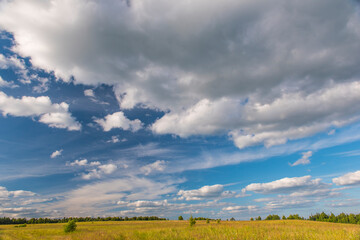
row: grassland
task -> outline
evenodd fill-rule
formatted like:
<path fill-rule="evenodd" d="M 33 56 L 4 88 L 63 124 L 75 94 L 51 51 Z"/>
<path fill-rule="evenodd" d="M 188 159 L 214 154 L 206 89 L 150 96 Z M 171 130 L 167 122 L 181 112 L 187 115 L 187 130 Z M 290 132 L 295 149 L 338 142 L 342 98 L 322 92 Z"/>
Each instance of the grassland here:
<path fill-rule="evenodd" d="M 25 227 L 17 228 L 12 225 L 0 225 L 0 240 L 19 239 L 76 239 L 87 240 L 98 239 L 102 240 L 113 239 L 149 239 L 153 240 L 170 239 L 210 239 L 229 240 L 233 239 L 260 240 L 272 239 L 281 240 L 297 239 L 300 240 L 306 239 L 327 240 L 360 240 L 360 225 L 318 222 L 308 221 L 286 220 L 280 220 L 278 221 L 246 221 L 222 222 L 219 224 L 212 222 L 208 224 L 204 221 L 197 221 L 196 226 L 190 227 L 188 221 L 149 221 L 127 222 L 93 222 L 77 223 L 78 227 L 75 232 L 66 234 L 63 230 L 64 224 L 36 224 Z"/>

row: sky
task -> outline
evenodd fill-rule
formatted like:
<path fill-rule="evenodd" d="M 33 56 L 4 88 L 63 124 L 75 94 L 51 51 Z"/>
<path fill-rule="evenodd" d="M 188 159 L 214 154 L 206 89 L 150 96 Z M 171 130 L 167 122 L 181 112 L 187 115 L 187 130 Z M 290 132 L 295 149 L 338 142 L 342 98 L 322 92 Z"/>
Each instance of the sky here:
<path fill-rule="evenodd" d="M 306 217 L 317 212 L 357 213 L 360 203 L 360 2 L 353 0 L 303 0 L 299 1 L 277 0 L 170 1 L 166 0 L 26 0 L 0 0 L 0 216 L 19 217 L 122 216 L 156 216 L 175 219 L 180 215 L 185 216 L 246 220 L 258 216 L 299 214 Z"/>

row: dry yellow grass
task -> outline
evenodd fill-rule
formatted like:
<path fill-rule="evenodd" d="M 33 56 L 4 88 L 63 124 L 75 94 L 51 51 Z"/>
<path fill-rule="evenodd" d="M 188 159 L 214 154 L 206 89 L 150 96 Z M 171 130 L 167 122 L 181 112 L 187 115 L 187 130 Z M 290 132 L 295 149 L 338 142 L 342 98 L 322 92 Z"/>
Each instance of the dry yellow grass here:
<path fill-rule="evenodd" d="M 219 224 L 212 222 L 208 224 L 204 221 L 198 221 L 194 227 L 190 227 L 188 221 L 164 221 L 134 222 L 111 222 L 77 223 L 78 227 L 74 233 L 65 234 L 63 231 L 63 224 L 49 224 L 29 225 L 23 228 L 15 228 L 14 225 L 0 225 L 0 240 L 21 239 L 76 239 L 80 240 L 84 239 L 88 240 L 97 239 L 105 240 L 110 239 L 149 239 L 153 240 L 170 239 L 195 239 L 244 240 L 264 240 L 268 239 L 285 240 L 296 239 L 301 240 L 305 239 L 328 240 L 360 240 L 360 225 L 330 223 L 306 221 L 286 220 L 280 220 L 278 221 L 258 221 L 253 222 L 247 221 L 225 222 L 224 221 Z"/>

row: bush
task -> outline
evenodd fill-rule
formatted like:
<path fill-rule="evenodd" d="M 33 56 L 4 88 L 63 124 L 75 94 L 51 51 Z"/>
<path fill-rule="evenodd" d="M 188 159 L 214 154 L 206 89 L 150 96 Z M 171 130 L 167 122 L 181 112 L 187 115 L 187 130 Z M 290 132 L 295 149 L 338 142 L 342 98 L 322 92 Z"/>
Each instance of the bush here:
<path fill-rule="evenodd" d="M 21 224 L 16 226 L 13 226 L 17 228 L 18 227 L 26 227 L 27 226 L 26 222 L 25 224 Z"/>
<path fill-rule="evenodd" d="M 189 219 L 189 223 L 191 227 L 192 226 L 196 224 L 196 220 L 192 217 L 192 214 Z"/>
<path fill-rule="evenodd" d="M 206 219 L 206 222 L 207 224 L 210 223 L 210 219 Z"/>
<path fill-rule="evenodd" d="M 218 219 L 216 220 L 219 225 L 221 221 L 221 220 L 222 219 Z"/>
<path fill-rule="evenodd" d="M 64 227 L 64 232 L 66 233 L 75 231 L 77 226 L 75 221 L 74 220 L 70 220 Z"/>
<path fill-rule="evenodd" d="M 180 216 L 179 215 L 178 220 L 183 220 L 183 218 L 184 217 Z"/>
<path fill-rule="evenodd" d="M 254 221 L 254 218 L 252 217 L 251 216 L 250 221 Z"/>

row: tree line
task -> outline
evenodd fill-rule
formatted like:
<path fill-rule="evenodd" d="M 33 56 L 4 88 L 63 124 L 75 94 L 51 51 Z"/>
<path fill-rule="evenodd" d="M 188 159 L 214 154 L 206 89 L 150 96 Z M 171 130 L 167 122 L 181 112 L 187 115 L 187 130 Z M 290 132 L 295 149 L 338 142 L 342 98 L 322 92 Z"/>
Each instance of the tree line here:
<path fill-rule="evenodd" d="M 311 215 L 308 219 L 301 217 L 297 214 L 292 214 L 287 217 L 283 215 L 281 219 L 279 215 L 269 215 L 264 219 L 267 220 L 281 220 L 279 219 L 288 220 L 304 220 L 319 221 L 326 222 L 341 223 L 360 224 L 360 214 L 354 215 L 356 214 L 349 214 L 341 213 L 338 215 L 336 215 L 332 213 L 329 215 L 323 212 L 321 213 L 316 213 L 315 215 Z M 256 220 L 262 220 L 260 216 L 259 216 L 254 219 Z M 250 218 L 251 221 L 255 220 L 253 219 L 255 218 Z"/>
<path fill-rule="evenodd" d="M 31 224 L 52 223 L 66 223 L 72 220 L 76 222 L 83 222 L 104 221 L 144 221 L 165 220 L 169 220 L 165 218 L 160 218 L 156 216 L 139 216 L 137 217 L 96 217 L 98 218 L 90 217 L 85 217 L 53 218 L 33 218 L 29 219 L 25 218 L 14 218 L 4 217 L 0 218 L 0 225 L 3 224 Z"/>

